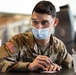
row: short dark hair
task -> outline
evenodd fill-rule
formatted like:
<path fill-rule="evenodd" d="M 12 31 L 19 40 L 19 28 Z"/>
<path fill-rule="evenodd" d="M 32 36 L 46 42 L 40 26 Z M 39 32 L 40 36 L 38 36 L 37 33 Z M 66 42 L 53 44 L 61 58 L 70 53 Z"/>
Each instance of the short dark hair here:
<path fill-rule="evenodd" d="M 33 14 L 34 11 L 41 14 L 45 14 L 52 15 L 53 18 L 56 17 L 56 9 L 54 5 L 49 1 L 41 1 L 37 3 L 34 8 L 32 12 Z"/>

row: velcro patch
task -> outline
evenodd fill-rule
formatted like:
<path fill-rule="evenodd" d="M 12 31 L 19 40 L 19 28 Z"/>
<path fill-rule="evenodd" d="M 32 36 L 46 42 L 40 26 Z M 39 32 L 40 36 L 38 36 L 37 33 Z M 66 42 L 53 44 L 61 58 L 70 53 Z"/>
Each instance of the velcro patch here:
<path fill-rule="evenodd" d="M 6 45 L 10 52 L 15 52 L 16 50 L 16 49 L 13 43 L 11 42 L 7 42 Z"/>

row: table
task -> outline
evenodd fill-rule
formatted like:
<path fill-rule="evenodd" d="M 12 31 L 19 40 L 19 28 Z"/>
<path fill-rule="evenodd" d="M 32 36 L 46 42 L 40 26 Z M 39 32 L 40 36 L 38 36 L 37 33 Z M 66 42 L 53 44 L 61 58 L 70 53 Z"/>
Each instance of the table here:
<path fill-rule="evenodd" d="M 0 73 L 0 75 L 76 75 L 76 73 L 74 73 L 74 69 L 73 68 L 71 69 L 63 69 L 59 72 L 53 73 L 50 74 L 49 72 L 48 74 L 40 73 L 29 72 L 25 73 L 19 72 L 7 73 Z"/>

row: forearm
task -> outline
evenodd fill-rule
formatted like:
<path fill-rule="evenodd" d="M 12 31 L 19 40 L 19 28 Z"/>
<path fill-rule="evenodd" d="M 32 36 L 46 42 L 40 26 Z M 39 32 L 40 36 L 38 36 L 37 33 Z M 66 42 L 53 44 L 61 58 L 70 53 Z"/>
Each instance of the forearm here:
<path fill-rule="evenodd" d="M 1 72 L 9 72 L 16 71 L 20 71 L 18 72 L 22 71 L 26 72 L 27 70 L 27 68 L 30 62 L 15 62 L 3 61 L 2 64 L 4 65 L 0 65 L 1 66 L 0 70 L 1 68 Z"/>
<path fill-rule="evenodd" d="M 62 63 L 63 68 L 64 67 L 71 68 L 72 67 L 72 63 L 73 59 L 71 55 L 68 53 L 67 53 L 66 57 Z"/>

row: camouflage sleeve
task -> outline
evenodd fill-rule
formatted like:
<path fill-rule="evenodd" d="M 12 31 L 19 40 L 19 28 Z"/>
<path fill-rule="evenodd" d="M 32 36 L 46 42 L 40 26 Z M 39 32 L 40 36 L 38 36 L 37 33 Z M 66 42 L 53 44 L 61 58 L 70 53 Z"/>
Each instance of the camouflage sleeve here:
<path fill-rule="evenodd" d="M 62 63 L 61 63 L 63 67 L 68 67 L 69 69 L 72 65 L 72 57 L 68 52 L 65 45 L 64 44 L 63 42 L 61 48 L 62 48 L 61 51 Z"/>
<path fill-rule="evenodd" d="M 54 47 L 57 52 L 57 60 L 54 62 L 57 63 L 59 65 L 61 65 L 63 67 L 68 67 L 69 69 L 69 65 L 72 64 L 72 57 L 68 52 L 65 45 L 64 44 L 61 40 L 55 38 L 54 40 L 55 44 L 54 42 Z"/>
<path fill-rule="evenodd" d="M 0 55 L 0 59 L 4 58 L 8 56 L 11 56 L 11 54 L 15 53 L 17 50 L 13 43 L 14 42 L 9 41 L 8 42 L 4 44 L 0 47 L 0 52 L 1 50 Z"/>
<path fill-rule="evenodd" d="M 9 50 L 8 52 L 5 46 L 6 45 L 2 45 L 0 48 L 0 59 L 10 55 Z"/>
<path fill-rule="evenodd" d="M 70 68 L 72 67 L 72 63 L 73 59 L 71 55 L 72 54 L 70 54 L 66 51 L 64 51 L 66 55 L 64 55 L 65 57 L 62 63 L 63 68 L 64 66 Z"/>
<path fill-rule="evenodd" d="M 27 70 L 27 68 L 30 63 L 30 61 L 26 61 L 28 62 L 24 61 L 23 63 L 23 60 L 21 56 L 19 55 L 21 55 L 20 52 L 21 51 L 17 51 L 15 54 L 11 54 L 11 58 L 10 56 L 6 57 L 0 59 L 0 72 L 8 72 L 17 71 L 15 72 L 19 71 L 18 72 L 22 71 L 26 72 Z M 23 56 L 23 55 L 22 54 L 22 56 Z M 26 57 L 25 56 L 25 58 L 26 58 Z"/>
<path fill-rule="evenodd" d="M 0 55 L 0 59 L 8 56 L 12 56 L 10 55 L 14 53 L 18 50 L 17 47 L 14 42 L 10 40 L 10 41 L 7 42 L 0 47 L 0 52 L 1 50 Z"/>
<path fill-rule="evenodd" d="M 4 60 L 0 60 L 0 72 L 11 72 L 15 71 L 18 72 L 16 71 L 21 72 L 22 71 L 26 72 L 27 70 L 27 68 L 29 64 L 29 62 L 24 63 L 26 62 L 15 62 L 9 61 L 2 59 Z"/>
<path fill-rule="evenodd" d="M 19 47 L 21 43 L 20 37 L 22 36 L 19 34 L 14 36 L 10 39 L 10 40 L 3 44 L 0 48 L 1 53 L 0 54 L 0 59 L 6 57 L 6 56 L 10 56 L 15 53 L 19 50 Z M 20 39 L 20 43 L 19 41 Z"/>
<path fill-rule="evenodd" d="M 17 53 L 11 54 L 11 56 L 7 56 L 3 58 L 0 58 L 0 71 L 2 72 L 6 72 L 19 71 L 19 72 L 22 71 L 26 72 L 27 70 L 27 68 L 30 62 L 29 61 L 27 62 L 23 62 L 21 56 L 20 55 L 20 51 L 15 52 Z"/>
<path fill-rule="evenodd" d="M 21 40 L 21 36 L 19 35 L 20 36 L 15 36 L 10 39 L 11 40 L 5 43 L 5 44 L 0 47 L 1 52 L 0 57 L 0 71 L 3 72 L 17 71 L 27 71 L 27 68 L 30 62 L 28 61 L 29 62 L 24 62 L 20 59 L 21 60 L 17 60 L 17 58 L 19 55 L 19 51 L 21 50 L 22 52 L 21 46 L 22 48 L 23 42 Z"/>

